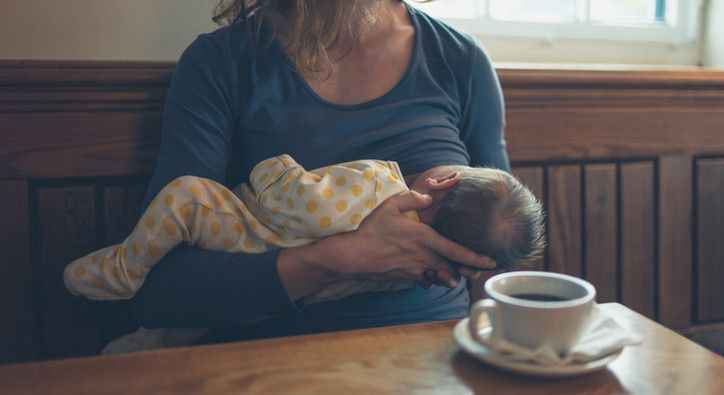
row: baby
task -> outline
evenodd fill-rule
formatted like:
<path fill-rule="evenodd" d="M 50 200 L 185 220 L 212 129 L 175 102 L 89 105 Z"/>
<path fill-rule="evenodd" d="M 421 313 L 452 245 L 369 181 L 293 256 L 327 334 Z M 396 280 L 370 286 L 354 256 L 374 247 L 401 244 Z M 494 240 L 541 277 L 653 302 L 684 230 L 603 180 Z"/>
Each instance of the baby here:
<path fill-rule="evenodd" d="M 189 176 L 180 177 L 164 187 L 146 210 L 132 233 L 123 243 L 99 250 L 69 264 L 63 273 L 66 286 L 72 293 L 100 300 L 129 299 L 141 288 L 149 269 L 165 254 L 182 242 L 209 249 L 231 252 L 260 253 L 272 249 L 305 245 L 327 236 L 356 229 L 368 214 L 389 197 L 408 190 L 396 162 L 373 160 L 360 160 L 307 171 L 286 154 L 264 160 L 255 166 L 250 175 L 250 185 L 242 184 L 230 190 L 211 180 Z M 494 169 L 459 166 L 439 166 L 420 174 L 408 189 L 432 195 L 434 201 L 427 209 L 406 214 L 432 226 L 443 235 L 495 260 L 499 269 L 536 257 L 543 247 L 543 218 L 541 206 L 532 194 L 508 173 Z M 415 285 L 366 281 L 344 281 L 332 285 L 305 298 L 305 303 L 316 303 L 340 299 L 355 293 L 398 290 Z M 171 334 L 167 333 L 153 341 L 155 346 L 168 345 Z M 185 330 L 174 345 L 188 343 Z M 151 338 L 150 332 L 164 330 L 146 330 L 145 339 Z"/>

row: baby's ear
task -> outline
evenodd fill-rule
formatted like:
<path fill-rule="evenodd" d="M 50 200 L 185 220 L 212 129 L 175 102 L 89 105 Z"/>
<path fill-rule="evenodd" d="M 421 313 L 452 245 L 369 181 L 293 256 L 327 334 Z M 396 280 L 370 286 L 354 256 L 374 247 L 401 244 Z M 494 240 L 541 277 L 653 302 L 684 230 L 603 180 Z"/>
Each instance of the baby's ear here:
<path fill-rule="evenodd" d="M 454 186 L 460 181 L 461 177 L 461 173 L 456 171 L 452 171 L 447 174 L 436 178 L 430 177 L 425 180 L 426 187 L 430 190 L 444 190 L 450 188 Z"/>

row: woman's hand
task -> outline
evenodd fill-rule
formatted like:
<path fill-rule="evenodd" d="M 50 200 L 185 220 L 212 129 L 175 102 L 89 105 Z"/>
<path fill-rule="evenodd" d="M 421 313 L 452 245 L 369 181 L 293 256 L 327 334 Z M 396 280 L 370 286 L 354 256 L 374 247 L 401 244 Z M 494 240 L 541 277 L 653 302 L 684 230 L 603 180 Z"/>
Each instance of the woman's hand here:
<path fill-rule="evenodd" d="M 458 272 L 450 265 L 450 261 L 457 262 L 482 269 L 495 266 L 491 260 L 445 238 L 436 232 L 429 226 L 405 217 L 402 213 L 406 211 L 423 209 L 432 203 L 432 197 L 411 191 L 390 198 L 371 213 L 362 223 L 357 231 L 341 235 L 343 248 L 340 254 L 346 264 L 334 269 L 355 277 L 363 276 L 370 280 L 379 281 L 417 282 L 422 284 L 433 283 L 431 274 L 425 275 L 425 271 L 436 271 L 438 279 L 445 285 L 453 285 Z"/>
<path fill-rule="evenodd" d="M 423 209 L 432 203 L 431 197 L 412 191 L 394 196 L 375 209 L 361 224 L 356 231 L 328 237 L 308 246 L 284 249 L 279 255 L 278 264 L 279 275 L 290 298 L 294 300 L 312 293 L 330 283 L 343 280 L 364 279 L 383 282 L 417 283 L 427 287 L 438 284 L 452 287 L 456 285 L 460 274 L 470 277 L 478 276 L 478 269 L 491 269 L 495 267 L 495 262 L 443 237 L 427 225 L 404 216 L 402 212 Z M 459 271 L 452 267 L 451 261 L 461 264 Z"/>
<path fill-rule="evenodd" d="M 339 255 L 344 263 L 333 269 L 344 276 L 361 277 L 377 281 L 417 282 L 423 285 L 440 284 L 450 286 L 456 285 L 459 277 L 458 271 L 450 265 L 450 261 L 460 263 L 474 268 L 487 269 L 496 266 L 493 261 L 441 236 L 429 226 L 404 216 L 402 212 L 423 209 L 432 203 L 431 197 L 411 191 L 390 198 L 376 209 L 363 221 L 358 230 L 339 236 L 341 249 Z M 464 269 L 460 274 L 476 275 L 474 270 L 460 266 Z"/>

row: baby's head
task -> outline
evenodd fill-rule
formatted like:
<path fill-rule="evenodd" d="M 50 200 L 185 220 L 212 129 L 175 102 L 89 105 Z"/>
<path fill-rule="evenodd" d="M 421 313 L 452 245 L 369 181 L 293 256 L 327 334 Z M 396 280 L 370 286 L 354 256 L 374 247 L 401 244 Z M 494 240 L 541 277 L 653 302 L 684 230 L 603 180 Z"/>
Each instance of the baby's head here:
<path fill-rule="evenodd" d="M 541 205 L 532 193 L 516 179 L 505 171 L 489 168 L 474 168 L 463 166 L 439 166 L 420 174 L 412 183 L 410 188 L 418 192 L 430 194 L 433 198 L 432 206 L 418 212 L 421 220 L 436 229 L 440 234 L 496 261 L 499 269 L 527 263 L 541 254 L 545 245 L 544 236 L 544 217 Z"/>

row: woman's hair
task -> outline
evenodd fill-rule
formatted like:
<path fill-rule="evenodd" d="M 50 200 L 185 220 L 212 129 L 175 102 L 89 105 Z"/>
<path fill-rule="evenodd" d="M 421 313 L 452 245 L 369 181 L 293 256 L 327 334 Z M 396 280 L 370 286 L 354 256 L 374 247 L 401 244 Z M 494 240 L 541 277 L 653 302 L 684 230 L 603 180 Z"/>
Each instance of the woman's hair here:
<path fill-rule="evenodd" d="M 474 168 L 461 172 L 461 180 L 444 196 L 432 227 L 444 236 L 495 260 L 499 269 L 506 269 L 512 266 L 524 266 L 542 254 L 545 245 L 544 226 L 544 217 L 542 206 L 532 193 L 511 175 L 503 171 L 489 168 Z"/>
<path fill-rule="evenodd" d="M 333 48 L 340 59 L 350 48 L 339 48 L 341 40 L 355 36 L 355 31 L 366 22 L 375 23 L 377 7 L 381 4 L 380 0 L 219 0 L 212 20 L 219 24 L 229 24 L 239 21 L 245 21 L 253 36 L 256 49 L 262 51 L 267 48 L 275 38 L 282 38 L 284 49 L 303 76 L 323 79 L 329 76 L 332 63 L 337 60 L 331 52 Z M 262 25 L 269 29 L 270 34 L 262 38 Z"/>

